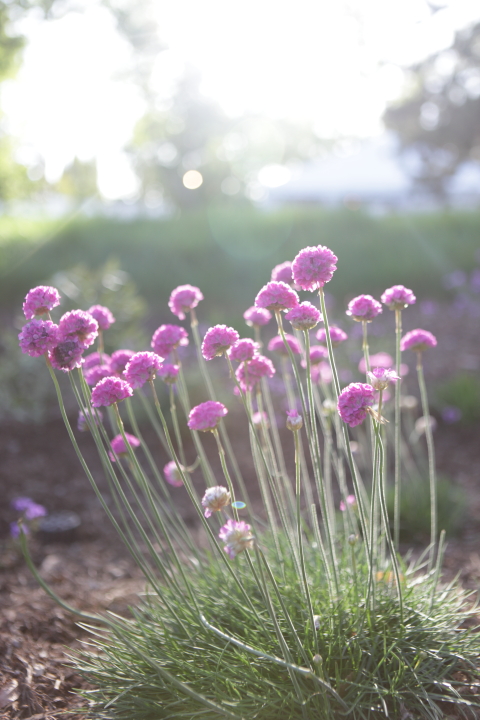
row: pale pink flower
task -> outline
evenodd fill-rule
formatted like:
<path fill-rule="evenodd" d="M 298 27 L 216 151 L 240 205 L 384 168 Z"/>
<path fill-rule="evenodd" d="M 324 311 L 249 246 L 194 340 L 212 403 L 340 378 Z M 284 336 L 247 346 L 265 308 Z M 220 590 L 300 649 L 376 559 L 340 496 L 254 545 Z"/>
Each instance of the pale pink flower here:
<path fill-rule="evenodd" d="M 314 365 L 320 363 L 328 357 L 328 351 L 326 347 L 322 345 L 312 345 L 310 348 L 310 361 L 311 365 Z M 302 366 L 306 368 L 306 363 L 303 359 Z"/>
<path fill-rule="evenodd" d="M 255 307 L 262 308 L 272 311 L 282 310 L 286 311 L 298 306 L 299 302 L 298 295 L 290 286 L 283 282 L 270 281 L 259 292 L 255 300 Z"/>
<path fill-rule="evenodd" d="M 90 353 L 84 357 L 84 362 L 83 369 L 84 371 L 102 363 L 109 364 L 111 359 L 109 355 L 105 353 L 100 353 L 95 351 L 95 352 Z"/>
<path fill-rule="evenodd" d="M 333 378 L 333 374 L 329 362 L 322 361 L 318 363 L 311 366 L 311 377 L 313 382 L 321 382 L 327 384 L 331 383 Z"/>
<path fill-rule="evenodd" d="M 356 507 L 357 503 L 355 495 L 348 495 L 346 499 L 346 504 L 342 499 L 340 502 L 340 506 L 339 504 L 340 511 L 345 512 L 347 508 L 347 505 L 354 507 Z"/>
<path fill-rule="evenodd" d="M 149 352 L 140 352 L 133 355 L 126 366 L 124 373 L 125 378 L 132 388 L 136 389 L 141 388 L 145 383 L 154 379 L 158 370 L 161 366 L 163 359 L 155 353 Z"/>
<path fill-rule="evenodd" d="M 279 281 L 284 282 L 289 285 L 293 285 L 292 265 L 292 261 L 287 261 L 276 266 L 272 269 L 271 276 L 271 280 L 279 282 Z"/>
<path fill-rule="evenodd" d="M 306 247 L 298 253 L 292 264 L 293 278 L 296 285 L 303 290 L 312 291 L 319 289 L 332 279 L 334 273 L 337 268 L 336 263 L 338 259 L 331 250 L 324 246 Z"/>
<path fill-rule="evenodd" d="M 107 307 L 99 305 L 94 305 L 89 308 L 87 312 L 97 321 L 99 329 L 103 331 L 107 330 L 115 321 L 115 318 L 111 312 Z"/>
<path fill-rule="evenodd" d="M 124 371 L 126 366 L 130 360 L 135 354 L 135 352 L 131 350 L 127 349 L 121 349 L 112 353 L 110 360 L 111 368 L 113 373 L 117 375 L 122 375 Z"/>
<path fill-rule="evenodd" d="M 217 325 L 208 329 L 202 344 L 202 356 L 208 361 L 217 356 L 221 356 L 239 340 L 239 335 L 237 331 L 230 327 L 223 325 Z"/>
<path fill-rule="evenodd" d="M 207 519 L 215 512 L 220 511 L 231 503 L 231 495 L 227 488 L 220 486 L 215 486 L 207 489 L 201 502 L 202 505 L 205 509 L 204 515 Z"/>
<path fill-rule="evenodd" d="M 437 341 L 434 335 L 428 331 L 421 329 L 415 329 L 405 334 L 401 341 L 401 350 L 403 351 L 409 349 L 418 352 L 437 346 Z"/>
<path fill-rule="evenodd" d="M 174 487 L 179 487 L 183 485 L 183 481 L 182 476 L 176 465 L 175 461 L 171 461 L 165 465 L 163 470 L 165 478 L 168 483 Z"/>
<path fill-rule="evenodd" d="M 205 298 L 199 288 L 188 284 L 176 287 L 172 292 L 168 303 L 171 311 L 181 320 L 185 319 L 185 313 L 194 308 Z"/>
<path fill-rule="evenodd" d="M 336 347 L 337 346 L 348 338 L 347 334 L 340 328 L 332 324 L 329 328 L 332 346 Z M 316 334 L 316 339 L 321 343 L 326 343 L 326 328 L 320 328 Z"/>
<path fill-rule="evenodd" d="M 394 361 L 391 355 L 385 352 L 381 351 L 377 353 L 370 355 L 370 366 L 385 368 L 389 368 L 393 366 Z M 358 368 L 361 373 L 366 373 L 366 368 L 365 359 L 366 358 L 362 357 L 359 363 Z"/>
<path fill-rule="evenodd" d="M 225 525 L 219 530 L 219 538 L 226 543 L 224 549 L 230 559 L 234 559 L 236 555 L 245 550 L 252 548 L 254 539 L 251 534 L 251 526 L 244 522 L 229 519 Z"/>
<path fill-rule="evenodd" d="M 256 326 L 260 327 L 266 325 L 271 320 L 272 316 L 270 312 L 266 309 L 253 306 L 244 312 L 243 316 L 245 320 L 247 325 L 252 326 Z"/>
<path fill-rule="evenodd" d="M 277 335 L 270 340 L 268 344 L 268 350 L 273 352 L 277 352 L 282 355 L 288 355 L 288 351 L 285 345 L 284 341 L 280 335 Z M 285 333 L 285 339 L 288 345 L 294 354 L 301 354 L 301 348 L 299 343 L 297 339 L 291 334 Z"/>
<path fill-rule="evenodd" d="M 255 426 L 259 426 L 263 424 L 267 424 L 267 428 L 269 425 L 268 418 L 267 414 L 264 411 L 260 412 L 258 411 L 252 414 L 252 421 Z"/>
<path fill-rule="evenodd" d="M 84 361 L 82 355 L 84 348 L 77 338 L 71 338 L 57 343 L 49 353 L 48 357 L 52 367 L 67 372 L 76 368 L 80 368 Z"/>
<path fill-rule="evenodd" d="M 60 304 L 60 294 L 56 288 L 48 286 L 39 286 L 32 289 L 27 293 L 23 306 L 23 311 L 27 320 L 29 320 L 40 315 L 45 314 Z"/>
<path fill-rule="evenodd" d="M 356 297 L 349 302 L 346 314 L 352 317 L 355 321 L 371 322 L 376 316 L 382 312 L 382 305 L 370 295 L 361 295 Z"/>
<path fill-rule="evenodd" d="M 255 384 L 259 382 L 263 376 L 271 378 L 275 373 L 275 369 L 271 361 L 263 355 L 257 355 L 247 363 L 242 363 L 236 370 L 235 375 L 240 385 L 241 389 L 245 392 L 254 388 Z"/>
<path fill-rule="evenodd" d="M 93 407 L 110 406 L 133 395 L 133 390 L 129 383 L 117 377 L 111 376 L 103 379 L 93 388 L 91 396 L 91 402 Z"/>
<path fill-rule="evenodd" d="M 112 376 L 112 370 L 110 365 L 107 361 L 104 365 L 95 365 L 86 369 L 84 365 L 83 369 L 84 377 L 87 384 L 93 387 L 102 379 L 109 376 Z"/>
<path fill-rule="evenodd" d="M 403 309 L 416 302 L 416 298 L 412 291 L 402 285 L 395 285 L 388 289 L 382 294 L 381 299 L 382 303 L 386 304 L 392 310 Z"/>
<path fill-rule="evenodd" d="M 354 427 L 362 422 L 368 414 L 368 408 L 372 406 L 374 401 L 374 391 L 371 385 L 363 383 L 351 383 L 339 395 L 337 407 L 340 416 L 349 426 Z"/>
<path fill-rule="evenodd" d="M 128 456 L 128 449 L 121 434 L 118 434 L 112 439 L 111 443 L 111 447 L 115 454 L 119 457 L 124 457 Z M 125 433 L 126 440 L 132 449 L 140 446 L 140 440 L 134 436 L 128 433 Z M 109 456 L 112 462 L 115 462 L 115 455 L 109 451 Z"/>
<path fill-rule="evenodd" d="M 385 390 L 391 382 L 395 383 L 400 378 L 394 370 L 381 367 L 376 367 L 371 371 L 366 373 L 370 383 L 376 391 Z"/>
<path fill-rule="evenodd" d="M 294 329 L 301 330 L 308 330 L 312 329 L 322 320 L 322 316 L 318 309 L 309 302 L 306 301 L 299 304 L 297 307 L 290 310 L 286 313 L 285 317 L 291 324 Z"/>
<path fill-rule="evenodd" d="M 58 326 L 49 320 L 34 319 L 24 325 L 18 337 L 20 346 L 22 353 L 27 354 L 32 357 L 38 357 L 43 355 L 54 347 L 57 343 Z"/>
<path fill-rule="evenodd" d="M 191 430 L 202 431 L 211 431 L 215 429 L 221 420 L 228 412 L 227 408 L 222 403 L 215 401 L 207 401 L 195 407 L 191 410 L 189 415 L 188 426 Z"/>
<path fill-rule="evenodd" d="M 178 365 L 167 363 L 164 362 L 160 367 L 157 372 L 157 376 L 161 379 L 168 384 L 175 384 L 178 378 L 179 370 L 180 369 Z"/>
<path fill-rule="evenodd" d="M 76 310 L 65 313 L 59 321 L 59 340 L 69 340 L 76 338 L 81 345 L 85 349 L 93 344 L 98 335 L 98 322 L 88 313 L 81 310 Z"/>
<path fill-rule="evenodd" d="M 183 327 L 169 324 L 164 324 L 157 329 L 153 335 L 151 345 L 155 353 L 165 358 L 175 349 L 180 346 L 187 346 L 189 342 L 187 332 Z"/>
<path fill-rule="evenodd" d="M 251 360 L 259 352 L 259 344 L 248 338 L 239 339 L 227 352 L 229 359 L 236 362 L 242 362 Z"/>

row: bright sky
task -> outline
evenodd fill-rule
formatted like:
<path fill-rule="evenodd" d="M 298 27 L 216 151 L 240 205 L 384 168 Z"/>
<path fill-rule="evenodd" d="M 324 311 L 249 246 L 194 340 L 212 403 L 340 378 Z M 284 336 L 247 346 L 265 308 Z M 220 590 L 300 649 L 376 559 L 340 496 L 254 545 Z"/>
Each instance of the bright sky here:
<path fill-rule="evenodd" d="M 217 99 L 229 114 L 237 115 L 248 110 L 276 117 L 312 118 L 318 134 L 325 137 L 372 136 L 381 132 L 381 115 L 387 103 L 399 96 L 405 85 L 399 66 L 406 66 L 450 44 L 456 30 L 480 18 L 480 0 L 431 0 L 442 9 L 432 14 L 425 0 L 244 0 L 240 3 L 229 0 L 154 0 L 161 38 L 169 48 L 158 55 L 152 79 L 160 97 L 167 98 L 186 63 L 195 66 L 202 72 L 204 93 Z M 29 37 L 23 67 L 15 80 L 3 84 L 1 102 L 9 131 L 22 141 L 21 160 L 32 167 L 42 157 L 45 162 L 47 179 L 56 180 L 76 155 L 83 160 L 97 157 L 100 190 L 107 198 L 125 197 L 135 192 L 135 178 L 122 151 L 144 109 L 140 94 L 125 75 L 132 62 L 130 45 L 116 33 L 113 19 L 97 0 L 86 0 L 84 13 L 71 12 L 59 20 L 47 22 L 31 18 L 19 28 Z"/>

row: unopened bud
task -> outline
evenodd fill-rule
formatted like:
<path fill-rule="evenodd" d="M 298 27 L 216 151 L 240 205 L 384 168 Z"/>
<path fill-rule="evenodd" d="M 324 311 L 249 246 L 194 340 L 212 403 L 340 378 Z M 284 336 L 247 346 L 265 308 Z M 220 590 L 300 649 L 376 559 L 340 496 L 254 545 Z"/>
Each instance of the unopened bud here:
<path fill-rule="evenodd" d="M 348 541 L 349 545 L 353 547 L 356 543 L 358 539 L 356 535 L 355 534 L 351 534 L 350 536 L 349 534 Z"/>
<path fill-rule="evenodd" d="M 323 660 L 321 655 L 317 654 L 313 656 L 313 662 L 316 664 L 320 664 L 322 661 Z"/>
<path fill-rule="evenodd" d="M 287 418 L 286 425 L 289 430 L 293 431 L 297 431 L 301 429 L 303 425 L 303 421 L 302 417 L 298 414 L 297 410 L 291 410 L 287 412 Z"/>
<path fill-rule="evenodd" d="M 313 619 L 314 621 L 314 626 L 317 631 L 320 627 L 320 619 L 321 619 L 319 615 L 314 615 Z"/>

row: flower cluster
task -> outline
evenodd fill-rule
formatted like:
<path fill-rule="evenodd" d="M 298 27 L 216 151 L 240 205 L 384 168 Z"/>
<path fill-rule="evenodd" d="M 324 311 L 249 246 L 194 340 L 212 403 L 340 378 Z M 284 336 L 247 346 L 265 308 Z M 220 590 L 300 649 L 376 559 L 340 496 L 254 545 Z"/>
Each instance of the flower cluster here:
<path fill-rule="evenodd" d="M 381 303 L 377 301 L 370 295 L 360 295 L 350 301 L 347 309 L 346 314 L 350 316 L 355 320 L 361 322 L 371 322 L 376 316 L 382 312 L 382 308 Z"/>
<path fill-rule="evenodd" d="M 149 352 L 140 352 L 133 355 L 127 364 L 123 373 L 126 380 L 134 390 L 140 388 L 146 383 L 154 379 L 162 364 L 163 359 L 155 353 Z"/>
<path fill-rule="evenodd" d="M 386 304 L 391 310 L 400 310 L 416 302 L 416 298 L 412 291 L 406 288 L 402 285 L 395 285 L 388 289 L 382 294 L 381 299 L 382 303 Z"/>
<path fill-rule="evenodd" d="M 248 338 L 241 338 L 228 350 L 228 356 L 232 361 L 239 362 L 243 362 L 251 360 L 259 351 L 259 344 Z"/>
<path fill-rule="evenodd" d="M 19 335 L 19 342 L 22 352 L 33 357 L 37 357 L 43 355 L 54 348 L 57 342 L 58 326 L 49 320 L 33 319 L 24 326 Z"/>
<path fill-rule="evenodd" d="M 292 268 L 293 278 L 296 285 L 303 290 L 312 291 L 322 288 L 328 282 L 332 279 L 334 273 L 337 268 L 336 263 L 338 259 L 330 249 L 324 246 L 318 246 L 316 247 L 308 247 L 301 250 L 295 258 L 292 264 Z"/>
<path fill-rule="evenodd" d="M 87 312 L 97 321 L 99 330 L 104 331 L 108 329 L 115 321 L 114 317 L 110 310 L 106 307 L 99 305 L 94 305 L 89 308 Z"/>
<path fill-rule="evenodd" d="M 271 281 L 283 282 L 289 285 L 293 285 L 292 262 L 287 261 L 276 266 L 272 269 L 271 276 Z"/>
<path fill-rule="evenodd" d="M 128 456 L 128 449 L 123 437 L 120 433 L 112 439 L 110 444 L 113 452 L 109 452 L 110 459 L 114 462 L 115 460 L 115 455 L 118 457 L 124 457 Z M 128 433 L 125 433 L 125 437 L 129 446 L 133 449 L 140 446 L 140 440 L 136 437 Z"/>
<path fill-rule="evenodd" d="M 232 328 L 222 325 L 216 325 L 208 330 L 204 338 L 202 345 L 202 352 L 203 356 L 207 361 L 212 359 L 217 356 L 221 356 L 235 344 L 239 339 L 239 333 Z"/>
<path fill-rule="evenodd" d="M 48 286 L 39 286 L 29 291 L 26 296 L 23 305 L 23 311 L 27 320 L 31 320 L 37 316 L 45 314 L 60 304 L 60 294 L 56 288 Z"/>
<path fill-rule="evenodd" d="M 351 383 L 339 395 L 337 408 L 340 416 L 350 427 L 354 427 L 363 422 L 368 412 L 368 408 L 372 406 L 374 402 L 374 390 L 371 385 L 363 383 Z"/>
<path fill-rule="evenodd" d="M 87 312 L 80 310 L 74 310 L 64 314 L 59 321 L 59 327 L 58 336 L 61 341 L 76 339 L 84 350 L 93 344 L 98 335 L 98 330 L 99 326 L 97 320 Z"/>
<path fill-rule="evenodd" d="M 191 430 L 200 431 L 211 431 L 215 429 L 221 420 L 228 412 L 227 408 L 222 403 L 215 401 L 207 401 L 195 407 L 191 410 L 189 415 L 188 426 Z"/>
<path fill-rule="evenodd" d="M 314 328 L 322 319 L 321 313 L 319 311 L 315 306 L 308 302 L 302 302 L 297 307 L 292 309 L 286 313 L 285 317 L 291 324 L 294 329 L 301 330 L 309 330 Z"/>
<path fill-rule="evenodd" d="M 255 307 L 266 309 L 270 311 L 286 311 L 299 306 L 299 299 L 297 293 L 288 285 L 284 282 L 271 281 L 264 286 L 259 292 L 256 297 L 255 302 Z"/>
<path fill-rule="evenodd" d="M 275 370 L 271 360 L 262 355 L 257 355 L 248 362 L 243 362 L 238 368 L 235 373 L 236 378 L 239 383 L 241 390 L 244 392 L 253 390 L 256 384 L 263 378 L 270 378 L 274 376 Z"/>
<path fill-rule="evenodd" d="M 207 518 L 211 516 L 214 512 L 218 512 L 231 503 L 231 494 L 224 486 L 214 486 L 207 489 L 201 502 L 201 503 L 205 510 L 204 515 Z"/>
<path fill-rule="evenodd" d="M 165 358 L 174 350 L 180 346 L 187 346 L 189 342 L 187 332 L 183 327 L 169 324 L 164 324 L 159 327 L 152 336 L 151 346 L 154 352 L 160 356 Z"/>
<path fill-rule="evenodd" d="M 237 521 L 229 519 L 225 525 L 219 530 L 219 538 L 226 543 L 224 550 L 232 561 L 240 552 L 253 547 L 254 538 L 251 534 L 251 526 L 242 521 Z"/>
<path fill-rule="evenodd" d="M 268 310 L 264 308 L 252 306 L 245 311 L 243 315 L 247 325 L 260 327 L 266 325 L 271 320 L 272 316 Z"/>
<path fill-rule="evenodd" d="M 288 350 L 283 339 L 281 335 L 277 335 L 270 340 L 268 344 L 268 350 L 272 352 L 277 352 L 281 355 L 288 356 Z M 298 341 L 292 334 L 285 333 L 285 340 L 288 345 L 294 354 L 301 354 L 301 349 L 300 345 Z"/>
<path fill-rule="evenodd" d="M 186 316 L 185 313 L 196 307 L 200 301 L 201 301 L 205 298 L 198 287 L 187 285 L 178 286 L 178 287 L 172 291 L 169 301 L 169 307 L 172 313 L 176 315 L 180 320 L 184 320 Z"/>
<path fill-rule="evenodd" d="M 91 402 L 93 407 L 110 406 L 127 398 L 133 396 L 133 390 L 129 383 L 119 378 L 111 376 L 103 379 L 93 388 L 91 396 Z"/>
<path fill-rule="evenodd" d="M 163 470 L 166 481 L 173 487 L 179 487 L 183 485 L 183 479 L 181 474 L 175 462 L 176 461 L 170 461 L 165 465 Z"/>
<path fill-rule="evenodd" d="M 329 328 L 330 336 L 333 348 L 337 346 L 343 342 L 348 338 L 347 334 L 340 328 L 332 324 Z M 316 334 L 316 339 L 321 343 L 325 343 L 327 338 L 326 332 L 326 328 L 320 328 Z"/>
<path fill-rule="evenodd" d="M 401 349 L 402 351 L 410 349 L 417 352 L 421 352 L 429 348 L 435 347 L 437 345 L 437 341 L 434 335 L 428 331 L 421 329 L 415 329 L 405 334 L 405 335 L 401 340 Z"/>

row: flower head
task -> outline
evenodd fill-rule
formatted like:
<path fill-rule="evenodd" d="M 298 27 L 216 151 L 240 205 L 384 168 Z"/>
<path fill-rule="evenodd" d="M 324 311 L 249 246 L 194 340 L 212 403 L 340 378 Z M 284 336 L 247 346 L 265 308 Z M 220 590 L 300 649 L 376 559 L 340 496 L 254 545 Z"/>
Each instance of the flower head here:
<path fill-rule="evenodd" d="M 239 340 L 239 335 L 237 331 L 230 327 L 223 325 L 217 325 L 208 329 L 202 344 L 202 352 L 203 356 L 207 361 L 224 354 L 228 350 Z"/>
<path fill-rule="evenodd" d="M 214 512 L 220 511 L 231 503 L 231 494 L 224 486 L 215 486 L 207 489 L 201 502 L 202 505 L 205 509 L 204 516 L 207 518 L 211 516 Z"/>
<path fill-rule="evenodd" d="M 333 378 L 333 374 L 329 363 L 324 361 L 314 364 L 312 364 L 311 369 L 311 376 L 313 382 L 321 382 L 327 384 L 331 383 Z"/>
<path fill-rule="evenodd" d="M 253 306 L 244 312 L 243 316 L 245 320 L 247 325 L 252 326 L 256 326 L 260 327 L 266 325 L 271 320 L 272 316 L 270 312 L 266 309 Z"/>
<path fill-rule="evenodd" d="M 288 355 L 288 351 L 283 340 L 282 336 L 278 335 L 270 340 L 268 344 L 268 350 L 272 352 L 277 352 L 282 355 Z M 301 354 L 301 349 L 300 345 L 298 341 L 292 334 L 285 333 L 285 339 L 288 345 L 294 354 Z"/>
<path fill-rule="evenodd" d="M 154 379 L 157 371 L 161 366 L 163 359 L 157 354 L 150 352 L 140 352 L 133 355 L 126 366 L 124 373 L 125 378 L 132 388 L 137 389 L 141 387 L 146 383 Z"/>
<path fill-rule="evenodd" d="M 241 338 L 228 350 L 228 357 L 233 361 L 242 362 L 251 360 L 259 351 L 259 344 L 248 338 Z"/>
<path fill-rule="evenodd" d="M 297 307 L 290 310 L 286 313 L 285 317 L 291 324 L 294 329 L 301 330 L 308 330 L 312 329 L 322 320 L 322 316 L 318 309 L 309 302 L 302 302 Z"/>
<path fill-rule="evenodd" d="M 257 295 L 255 301 L 256 308 L 262 308 L 273 311 L 281 310 L 286 311 L 298 306 L 299 302 L 298 295 L 290 286 L 283 282 L 271 281 L 262 288 Z"/>
<path fill-rule="evenodd" d="M 293 285 L 292 265 L 292 261 L 287 261 L 276 266 L 272 269 L 271 276 L 271 280 L 279 282 L 279 281 L 284 282 L 289 285 Z"/>
<path fill-rule="evenodd" d="M 313 365 L 320 363 L 328 357 L 328 351 L 326 347 L 322 345 L 312 345 L 310 348 L 310 363 Z M 302 360 L 302 364 L 305 368 L 306 363 Z"/>
<path fill-rule="evenodd" d="M 330 249 L 320 245 L 316 247 L 307 247 L 300 251 L 295 258 L 292 264 L 293 277 L 295 284 L 303 290 L 312 291 L 319 289 L 332 279 L 334 273 L 337 268 L 336 263 L 338 259 Z"/>
<path fill-rule="evenodd" d="M 127 365 L 131 358 L 135 355 L 134 351 L 127 349 L 120 349 L 111 354 L 110 363 L 113 374 L 122 375 Z"/>
<path fill-rule="evenodd" d="M 98 335 L 98 322 L 88 313 L 81 310 L 76 310 L 65 313 L 59 321 L 59 340 L 66 340 L 77 339 L 84 349 L 93 344 Z"/>
<path fill-rule="evenodd" d="M 107 362 L 103 364 L 94 365 L 86 370 L 84 366 L 84 375 L 86 383 L 92 387 L 96 385 L 100 380 L 104 378 L 112 375 L 112 370 L 110 364 Z"/>
<path fill-rule="evenodd" d="M 105 353 L 100 353 L 95 351 L 95 352 L 90 353 L 84 357 L 84 361 L 83 370 L 87 370 L 97 365 L 105 364 L 109 364 L 111 359 L 109 355 Z"/>
<path fill-rule="evenodd" d="M 48 286 L 39 286 L 32 289 L 27 293 L 23 306 L 23 311 L 27 320 L 29 320 L 40 315 L 45 314 L 60 304 L 60 294 L 56 288 Z"/>
<path fill-rule="evenodd" d="M 207 401 L 195 407 L 191 411 L 189 415 L 188 426 L 191 430 L 202 431 L 211 431 L 215 429 L 223 416 L 225 416 L 228 412 L 227 408 L 222 403 L 215 401 Z"/>
<path fill-rule="evenodd" d="M 236 555 L 245 550 L 252 548 L 254 539 L 251 534 L 251 526 L 242 521 L 236 521 L 230 518 L 225 525 L 219 530 L 219 538 L 226 543 L 224 549 L 230 559 L 234 559 Z"/>
<path fill-rule="evenodd" d="M 245 392 L 254 388 L 255 384 L 259 382 L 263 376 L 271 378 L 275 373 L 275 369 L 271 361 L 263 355 L 257 355 L 247 363 L 242 363 L 237 369 L 235 373 L 237 379 L 240 385 L 241 389 Z"/>
<path fill-rule="evenodd" d="M 368 412 L 368 408 L 372 406 L 374 401 L 374 390 L 371 385 L 362 383 L 351 383 L 339 395 L 337 407 L 340 416 L 349 426 L 354 427 L 363 422 Z"/>
<path fill-rule="evenodd" d="M 178 365 L 167 363 L 163 363 L 160 367 L 157 372 L 157 376 L 161 379 L 166 383 L 172 385 L 176 383 L 178 378 L 179 370 L 180 369 Z"/>
<path fill-rule="evenodd" d="M 376 316 L 382 312 L 382 305 L 370 295 L 360 295 L 350 301 L 348 305 L 347 315 L 352 316 L 354 320 L 361 322 L 371 322 Z"/>
<path fill-rule="evenodd" d="M 332 324 L 329 328 L 331 341 L 333 346 L 335 347 L 349 338 L 346 333 L 340 328 Z M 326 328 L 320 328 L 316 334 L 316 339 L 321 343 L 326 342 Z"/>
<path fill-rule="evenodd" d="M 87 312 L 97 321 L 99 329 L 103 331 L 108 329 L 115 321 L 115 319 L 112 313 L 107 307 L 99 305 L 94 305 L 89 308 Z"/>
<path fill-rule="evenodd" d="M 395 285 L 388 289 L 382 294 L 381 299 L 382 303 L 386 304 L 390 309 L 395 310 L 403 309 L 416 302 L 416 298 L 412 291 L 402 285 Z"/>
<path fill-rule="evenodd" d="M 24 326 L 19 335 L 19 344 L 23 353 L 35 357 L 41 356 L 53 348 L 57 344 L 58 326 L 49 320 L 33 319 Z"/>
<path fill-rule="evenodd" d="M 118 433 L 111 441 L 110 445 L 115 454 L 119 457 L 128 456 L 128 449 L 126 445 L 122 435 Z M 140 446 L 140 440 L 136 437 L 128 433 L 125 433 L 125 437 L 129 445 L 132 449 Z M 115 455 L 111 452 L 109 452 L 109 456 L 112 462 L 115 462 Z"/>
<path fill-rule="evenodd" d="M 155 352 L 162 357 L 166 357 L 175 349 L 180 346 L 185 346 L 189 343 L 187 331 L 183 327 L 169 324 L 164 324 L 159 327 L 152 336 L 151 346 Z"/>
<path fill-rule="evenodd" d="M 348 506 L 356 507 L 357 503 L 355 495 L 348 495 L 346 499 L 346 503 L 342 500 L 341 499 L 339 507 L 342 512 L 345 512 Z"/>
<path fill-rule="evenodd" d="M 394 370 L 388 369 L 381 367 L 375 367 L 371 372 L 367 372 L 367 376 L 371 385 L 376 391 L 385 390 L 391 382 L 395 382 L 401 378 L 396 374 Z"/>
<path fill-rule="evenodd" d="M 82 355 L 84 348 L 77 338 L 70 338 L 57 343 L 49 353 L 48 357 L 52 367 L 67 372 L 76 368 L 80 368 L 84 361 Z"/>
<path fill-rule="evenodd" d="M 421 329 L 415 329 L 405 334 L 401 341 L 401 350 L 403 351 L 409 349 L 420 352 L 437 345 L 437 341 L 434 335 L 428 331 Z"/>
<path fill-rule="evenodd" d="M 303 420 L 301 416 L 296 409 L 287 411 L 287 417 L 286 424 L 286 428 L 294 432 L 300 430 L 303 425 Z"/>
<path fill-rule="evenodd" d="M 381 351 L 377 353 L 370 355 L 370 366 L 385 368 L 390 368 L 394 363 L 392 356 L 385 352 Z M 366 368 L 365 359 L 366 358 L 362 357 L 359 363 L 358 368 L 361 373 L 366 373 Z"/>
<path fill-rule="evenodd" d="M 93 407 L 110 406 L 133 395 L 133 391 L 129 383 L 117 377 L 111 376 L 103 379 L 93 388 L 91 396 L 91 402 Z"/>
<path fill-rule="evenodd" d="M 47 511 L 44 506 L 36 503 L 28 497 L 21 496 L 23 497 L 17 497 L 12 500 L 10 504 L 13 509 L 24 514 L 24 517 L 29 520 L 33 520 L 47 515 Z"/>
<path fill-rule="evenodd" d="M 199 288 L 186 284 L 178 287 L 172 291 L 168 304 L 171 311 L 181 320 L 185 320 L 185 313 L 197 306 L 200 301 L 204 299 L 204 297 Z"/>

